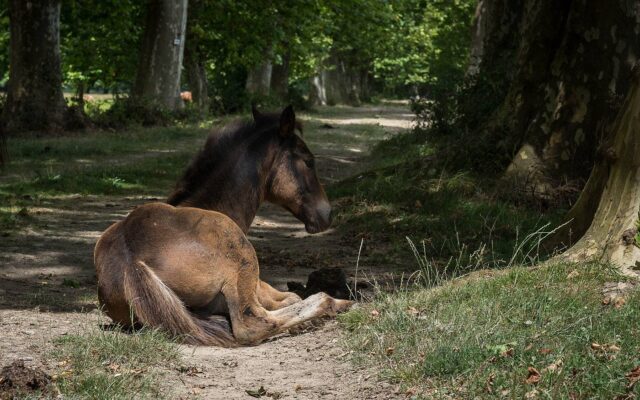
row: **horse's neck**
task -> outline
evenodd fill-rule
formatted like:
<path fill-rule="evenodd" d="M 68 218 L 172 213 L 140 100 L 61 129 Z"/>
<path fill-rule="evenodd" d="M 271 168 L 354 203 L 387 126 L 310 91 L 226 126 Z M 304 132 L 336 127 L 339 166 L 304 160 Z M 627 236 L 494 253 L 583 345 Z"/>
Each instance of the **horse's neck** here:
<path fill-rule="evenodd" d="M 219 212 L 228 216 L 246 233 L 249 229 L 265 196 L 267 177 L 273 163 L 273 157 L 266 157 L 262 162 L 259 169 L 257 182 L 248 179 L 240 180 L 233 176 L 220 176 L 207 182 L 204 189 L 180 202 L 177 206 L 201 208 Z M 248 163 L 240 162 L 235 165 L 255 165 L 252 161 Z M 230 169 L 228 174 L 234 174 L 234 169 Z"/>

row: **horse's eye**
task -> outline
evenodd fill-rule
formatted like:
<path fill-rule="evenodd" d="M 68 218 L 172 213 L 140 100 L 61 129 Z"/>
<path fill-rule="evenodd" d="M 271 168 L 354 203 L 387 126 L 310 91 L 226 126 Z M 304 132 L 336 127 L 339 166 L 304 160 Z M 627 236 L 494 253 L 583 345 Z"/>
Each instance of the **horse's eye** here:
<path fill-rule="evenodd" d="M 313 168 L 314 168 L 315 163 L 314 159 L 306 159 L 304 161 L 307 167 L 312 169 Z"/>

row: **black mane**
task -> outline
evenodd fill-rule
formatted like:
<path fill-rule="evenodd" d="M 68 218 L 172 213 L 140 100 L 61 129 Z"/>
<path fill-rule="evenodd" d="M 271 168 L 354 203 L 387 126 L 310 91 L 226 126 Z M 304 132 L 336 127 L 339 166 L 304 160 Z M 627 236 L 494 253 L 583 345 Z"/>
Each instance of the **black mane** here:
<path fill-rule="evenodd" d="M 258 124 L 252 121 L 244 120 L 238 120 L 230 123 L 221 128 L 214 131 L 209 135 L 202 150 L 200 150 L 191 162 L 183 175 L 177 183 L 173 193 L 169 197 L 167 201 L 170 205 L 176 206 L 195 194 L 202 186 L 213 171 L 217 170 L 223 162 L 227 162 L 229 153 L 242 146 L 254 142 L 259 135 L 268 136 L 265 131 L 276 126 L 277 120 L 270 118 Z"/>

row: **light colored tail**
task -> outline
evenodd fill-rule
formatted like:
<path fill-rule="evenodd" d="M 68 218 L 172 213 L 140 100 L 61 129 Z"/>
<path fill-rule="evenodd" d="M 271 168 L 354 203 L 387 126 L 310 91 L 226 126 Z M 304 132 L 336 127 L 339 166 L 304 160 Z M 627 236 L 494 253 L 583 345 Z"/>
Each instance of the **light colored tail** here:
<path fill-rule="evenodd" d="M 125 296 L 134 314 L 137 321 L 146 326 L 159 329 L 169 334 L 173 337 L 179 337 L 189 344 L 206 345 L 225 347 L 234 347 L 238 345 L 232 334 L 229 323 L 223 316 L 215 316 L 206 320 L 197 318 L 188 311 L 183 303 L 172 290 L 163 283 L 153 271 L 143 261 L 139 261 L 124 270 L 124 288 Z"/>

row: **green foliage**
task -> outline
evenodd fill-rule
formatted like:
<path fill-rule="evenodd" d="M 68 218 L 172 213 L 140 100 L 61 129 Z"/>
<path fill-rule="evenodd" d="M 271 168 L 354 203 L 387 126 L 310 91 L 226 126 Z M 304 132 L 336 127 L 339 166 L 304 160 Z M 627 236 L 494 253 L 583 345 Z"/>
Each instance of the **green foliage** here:
<path fill-rule="evenodd" d="M 464 72 L 469 50 L 471 21 L 476 1 L 466 0 L 445 1 L 441 0 L 425 2 L 416 0 L 391 2 L 390 16 L 386 20 L 385 30 L 387 31 L 379 51 L 374 58 L 374 74 L 383 81 L 387 87 L 422 86 L 423 90 L 435 86 L 449 86 L 460 80 Z"/>
<path fill-rule="evenodd" d="M 137 64 L 139 43 L 142 32 L 142 20 L 143 8 L 141 3 L 133 0 L 73 0 L 64 2 L 61 9 L 61 46 L 65 83 L 72 86 L 85 85 L 87 89 L 96 86 L 117 91 L 120 86 L 128 87 L 133 81 Z"/>
<path fill-rule="evenodd" d="M 540 235 L 556 225 L 565 211 L 557 210 L 546 213 L 502 200 L 502 193 L 510 189 L 490 178 L 448 167 L 446 159 L 440 159 L 433 146 L 426 143 L 422 132 L 409 132 L 379 143 L 373 150 L 369 170 L 329 187 L 329 194 L 340 204 L 336 219 L 341 230 L 367 237 L 373 257 L 381 258 L 390 263 L 401 263 L 406 267 L 405 261 L 410 254 L 404 238 L 409 237 L 421 247 L 425 246 L 431 262 L 439 268 L 443 268 L 462 253 L 465 259 L 457 269 L 457 274 L 480 268 L 502 268 L 508 265 L 514 250 L 527 236 L 541 229 Z M 485 249 L 477 253 L 471 257 L 476 249 Z"/>
<path fill-rule="evenodd" d="M 516 268 L 498 273 L 484 273 L 452 281 L 434 289 L 415 288 L 392 295 L 381 295 L 371 304 L 347 314 L 340 319 L 350 333 L 346 338 L 348 346 L 356 350 L 356 360 L 381 366 L 383 376 L 401 384 L 405 390 L 413 388 L 421 398 L 523 398 L 535 390 L 539 398 L 621 398 L 633 393 L 638 394 L 638 387 L 629 386 L 625 375 L 639 365 L 638 327 L 640 322 L 640 294 L 637 290 L 628 295 L 626 304 L 620 308 L 602 305 L 601 290 L 604 282 L 624 280 L 612 268 L 598 264 L 570 265 L 548 265 L 535 269 Z M 530 366 L 540 373 L 538 383 L 527 382 Z"/>
<path fill-rule="evenodd" d="M 7 0 L 0 0 L 0 86 L 4 86 L 7 82 L 9 69 L 9 17 Z"/>

